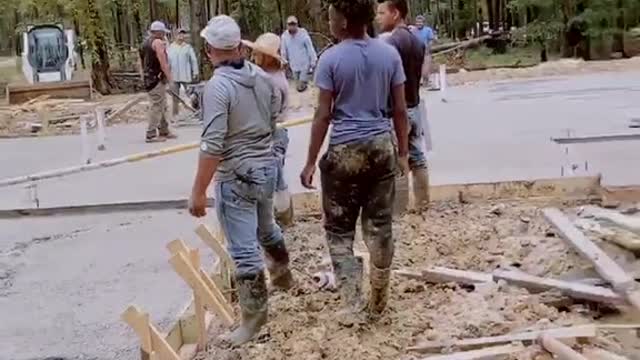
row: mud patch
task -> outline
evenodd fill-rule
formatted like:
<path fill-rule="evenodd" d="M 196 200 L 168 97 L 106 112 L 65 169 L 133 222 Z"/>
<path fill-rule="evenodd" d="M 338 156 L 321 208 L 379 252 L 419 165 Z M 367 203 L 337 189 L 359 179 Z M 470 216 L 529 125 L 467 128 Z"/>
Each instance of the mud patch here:
<path fill-rule="evenodd" d="M 422 359 L 427 355 L 408 353 L 406 349 L 422 341 L 501 335 L 510 332 L 592 323 L 601 316 L 598 309 L 569 303 L 554 308 L 551 293 L 531 294 L 525 290 L 502 283 L 463 287 L 452 284 L 430 285 L 392 275 L 389 306 L 379 322 L 348 328 L 340 325 L 339 318 L 340 299 L 338 293 L 318 291 L 311 278 L 313 272 L 326 267 L 327 252 L 321 220 L 299 221 L 287 231 L 286 238 L 292 257 L 292 267 L 300 285 L 288 293 L 275 294 L 270 299 L 270 319 L 257 340 L 241 348 L 221 353 L 215 347 L 199 355 L 199 360 L 228 359 L 278 360 L 283 359 L 319 360 Z M 418 270 L 422 267 L 436 265 L 454 268 L 489 272 L 499 268 L 518 268 L 536 275 L 556 277 L 574 270 L 589 269 L 589 265 L 555 236 L 541 214 L 540 209 L 549 206 L 563 206 L 559 203 L 539 202 L 518 202 L 459 205 L 451 203 L 437 204 L 423 214 L 408 214 L 394 223 L 396 250 L 393 268 Z M 593 341 L 593 345 L 635 358 L 640 357 L 640 351 L 614 337 L 603 337 Z M 538 347 L 532 346 L 515 357 L 519 359 L 545 358 L 546 354 Z M 356 237 L 356 251 L 366 252 L 359 233 Z M 368 276 L 364 276 L 363 285 L 368 289 Z"/>

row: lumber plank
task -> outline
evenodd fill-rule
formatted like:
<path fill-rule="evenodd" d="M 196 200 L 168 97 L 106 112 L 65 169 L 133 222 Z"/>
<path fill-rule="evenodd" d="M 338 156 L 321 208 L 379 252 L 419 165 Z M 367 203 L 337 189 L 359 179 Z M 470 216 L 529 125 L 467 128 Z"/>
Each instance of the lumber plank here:
<path fill-rule="evenodd" d="M 199 270 L 201 277 L 209 290 L 211 290 L 215 296 L 223 306 L 229 314 L 233 314 L 233 309 L 217 285 L 212 278 L 208 276 L 204 270 L 200 269 Z"/>
<path fill-rule="evenodd" d="M 168 249 L 171 254 L 171 255 L 175 255 L 179 253 L 183 253 L 190 256 L 190 250 L 182 240 L 178 239 L 176 239 L 167 244 L 166 248 Z"/>
<path fill-rule="evenodd" d="M 426 357 L 421 360 L 464 360 L 487 359 L 494 359 L 499 356 L 512 354 L 524 350 L 523 344 L 510 344 L 508 345 L 504 345 L 491 347 L 478 350 L 474 350 L 454 353 L 453 354 L 437 355 Z"/>
<path fill-rule="evenodd" d="M 149 354 L 153 353 L 152 346 L 151 338 L 151 334 L 148 325 L 150 320 L 148 314 L 142 312 L 135 306 L 131 305 L 125 310 L 121 316 L 121 319 L 131 327 L 136 333 L 140 339 L 141 347 L 145 352 Z"/>
<path fill-rule="evenodd" d="M 210 229 L 206 225 L 202 224 L 197 227 L 195 231 L 202 241 L 214 250 L 214 251 L 222 260 L 229 269 L 234 269 L 234 263 L 226 249 L 224 247 L 220 240 L 215 237 Z"/>
<path fill-rule="evenodd" d="M 145 97 L 144 95 L 140 95 L 135 97 L 135 98 L 131 100 L 114 112 L 110 114 L 107 118 L 104 124 L 108 124 L 122 115 L 128 111 L 143 100 Z"/>
<path fill-rule="evenodd" d="M 162 335 L 157 329 L 149 320 L 148 314 L 141 311 L 135 306 L 130 306 L 121 316 L 124 321 L 128 324 L 137 332 L 139 336 L 142 335 L 141 339 L 143 350 L 150 354 L 150 355 L 156 353 L 158 359 L 163 360 L 181 360 L 177 353 L 175 351 L 167 342 Z M 147 330 L 149 335 L 150 342 L 147 337 Z"/>
<path fill-rule="evenodd" d="M 43 95 L 48 95 L 52 98 L 74 98 L 91 99 L 91 90 L 89 81 L 65 81 L 63 82 L 58 82 L 31 84 L 26 85 L 22 84 L 9 84 L 7 87 L 7 97 L 10 104 L 20 104 Z"/>
<path fill-rule="evenodd" d="M 228 313 L 224 307 L 204 282 L 199 273 L 191 266 L 190 262 L 183 253 L 177 253 L 169 260 L 174 269 L 190 286 L 196 292 L 200 295 L 203 301 L 210 309 L 220 316 L 227 326 L 231 326 L 234 322 L 232 315 Z"/>
<path fill-rule="evenodd" d="M 548 208 L 543 210 L 543 213 L 548 222 L 551 223 L 561 236 L 566 241 L 579 253 L 593 264 L 597 272 L 606 280 L 610 282 L 616 291 L 623 292 L 629 291 L 633 287 L 635 282 L 633 278 L 629 275 L 603 251 L 586 237 L 581 231 L 577 229 L 569 219 L 559 210 L 555 208 Z"/>
<path fill-rule="evenodd" d="M 194 303 L 195 313 L 198 330 L 198 348 L 203 349 L 206 347 L 207 339 L 206 308 L 205 310 L 204 305 L 200 295 L 194 291 Z M 201 277 L 204 279 L 209 277 L 201 270 L 201 265 L 199 251 L 198 249 L 192 249 L 188 252 L 192 266 L 196 269 L 200 271 Z"/>
<path fill-rule="evenodd" d="M 616 304 L 620 304 L 625 303 L 625 299 L 610 289 L 578 283 L 565 281 L 556 279 L 544 278 L 531 275 L 518 271 L 510 271 L 498 270 L 493 272 L 493 277 L 494 281 L 503 280 L 511 284 L 535 291 L 559 290 L 564 294 L 573 298 L 601 302 Z"/>
<path fill-rule="evenodd" d="M 610 222 L 621 228 L 640 235 L 640 218 L 626 215 L 618 213 L 618 212 L 593 206 L 585 206 L 584 209 L 585 213 L 589 215 L 594 216 L 596 219 L 603 220 Z"/>
<path fill-rule="evenodd" d="M 472 285 L 480 283 L 492 282 L 493 278 L 491 274 L 471 271 L 460 270 L 441 267 L 433 267 L 422 270 L 423 280 L 428 281 L 426 282 L 441 283 L 454 282 L 465 285 Z"/>
<path fill-rule="evenodd" d="M 561 360 L 586 360 L 588 359 L 570 347 L 556 339 L 548 334 L 544 334 L 540 336 L 540 341 L 544 349 L 551 353 Z"/>
<path fill-rule="evenodd" d="M 459 340 L 455 341 L 437 342 L 426 342 L 410 348 L 407 350 L 422 353 L 440 350 L 444 348 L 453 346 L 461 348 L 488 345 L 518 341 L 531 341 L 535 340 L 540 336 L 545 333 L 557 338 L 595 337 L 597 334 L 597 327 L 594 325 L 580 325 L 582 326 L 567 327 L 542 330 L 536 330 L 527 332 L 497 336 L 477 338 Z"/>

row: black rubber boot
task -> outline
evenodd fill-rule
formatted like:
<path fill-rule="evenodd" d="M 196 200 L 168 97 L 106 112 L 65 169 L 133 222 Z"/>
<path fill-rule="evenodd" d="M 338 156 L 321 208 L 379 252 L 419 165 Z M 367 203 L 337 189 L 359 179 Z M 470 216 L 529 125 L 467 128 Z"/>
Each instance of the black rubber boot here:
<path fill-rule="evenodd" d="M 240 346 L 250 341 L 253 337 L 259 333 L 263 325 L 266 324 L 268 317 L 268 295 L 265 274 L 262 272 L 258 274 L 249 274 L 236 277 L 236 281 L 241 312 L 242 319 L 239 327 L 231 333 L 221 337 L 222 342 L 232 346 Z"/>
<path fill-rule="evenodd" d="M 368 306 L 369 315 L 374 319 L 377 319 L 385 309 L 388 301 L 389 294 L 390 268 L 382 269 L 377 268 L 372 264 L 370 264 L 370 294 Z"/>
<path fill-rule="evenodd" d="M 276 290 L 281 290 L 286 291 L 292 288 L 295 284 L 292 274 L 289 267 L 290 258 L 284 241 L 283 241 L 274 246 L 264 247 L 267 267 L 269 272 L 271 285 Z"/>
<path fill-rule="evenodd" d="M 362 258 L 353 256 L 341 259 L 337 259 L 333 261 L 334 270 L 338 284 L 342 302 L 342 308 L 339 312 L 339 324 L 349 327 L 363 323 L 364 319 L 363 315 L 364 305 L 362 297 L 362 288 L 363 266 Z"/>

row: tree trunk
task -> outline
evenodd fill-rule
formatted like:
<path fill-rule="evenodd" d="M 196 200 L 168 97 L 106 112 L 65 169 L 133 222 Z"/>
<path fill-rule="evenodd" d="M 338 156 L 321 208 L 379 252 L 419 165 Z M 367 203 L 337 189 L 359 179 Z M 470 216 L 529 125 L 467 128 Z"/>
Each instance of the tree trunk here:
<path fill-rule="evenodd" d="M 180 28 L 180 0 L 175 0 L 175 25 L 176 29 Z"/>
<path fill-rule="evenodd" d="M 495 0 L 487 0 L 487 8 L 488 12 L 487 16 L 488 16 L 489 29 L 495 29 L 494 26 L 496 21 L 495 20 L 495 8 L 494 4 Z"/>
<path fill-rule="evenodd" d="M 135 39 L 136 47 L 143 43 L 143 36 L 144 30 L 142 26 L 140 11 L 141 5 L 140 0 L 132 0 L 133 20 L 133 31 L 135 35 Z"/>
<path fill-rule="evenodd" d="M 479 29 L 478 22 L 478 7 L 477 0 L 471 0 L 472 6 L 471 10 L 472 12 L 472 20 L 474 32 L 474 37 L 479 37 L 480 35 L 481 29 Z"/>
<path fill-rule="evenodd" d="M 102 94 L 110 94 L 113 87 L 110 71 L 109 56 L 106 33 L 104 29 L 102 20 L 95 0 L 86 0 L 83 18 L 85 22 L 85 32 L 88 48 L 91 53 L 92 74 L 93 86 L 96 90 Z"/>
<path fill-rule="evenodd" d="M 209 78 L 212 70 L 206 55 L 206 48 L 203 39 L 200 35 L 200 33 L 207 23 L 206 15 L 204 13 L 204 0 L 190 0 L 190 22 L 191 34 L 194 50 L 198 56 L 200 69 L 200 73 L 203 79 Z"/>
<path fill-rule="evenodd" d="M 154 0 L 149 0 L 149 8 L 150 22 L 156 21 L 157 19 L 158 14 L 156 1 Z"/>

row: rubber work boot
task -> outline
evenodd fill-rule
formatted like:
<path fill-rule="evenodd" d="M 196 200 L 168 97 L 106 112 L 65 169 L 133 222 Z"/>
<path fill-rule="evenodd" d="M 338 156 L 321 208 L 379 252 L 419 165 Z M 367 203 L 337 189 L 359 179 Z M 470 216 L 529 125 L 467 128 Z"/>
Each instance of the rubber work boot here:
<path fill-rule="evenodd" d="M 242 319 L 239 327 L 229 334 L 223 336 L 220 340 L 228 345 L 239 346 L 249 342 L 253 337 L 259 333 L 262 326 L 267 323 L 268 315 L 268 295 L 265 274 L 261 272 L 258 274 L 251 274 L 236 276 L 237 287 Z"/>
<path fill-rule="evenodd" d="M 339 312 L 339 323 L 346 327 L 351 327 L 355 325 L 364 323 L 363 313 L 364 307 L 362 296 L 362 285 L 363 267 L 362 258 L 353 256 L 334 262 L 334 269 L 337 279 L 343 307 Z"/>
<path fill-rule="evenodd" d="M 292 274 L 289 267 L 290 258 L 284 241 L 283 241 L 274 246 L 265 247 L 265 254 L 266 262 L 270 277 L 271 286 L 276 290 L 286 291 L 292 288 L 295 284 Z"/>
<path fill-rule="evenodd" d="M 420 168 L 422 169 L 417 169 L 412 172 L 413 189 L 413 193 L 415 202 L 415 207 L 418 209 L 422 208 L 427 207 L 430 201 L 429 178 L 428 170 L 425 168 Z"/>
<path fill-rule="evenodd" d="M 371 264 L 370 265 L 370 283 L 371 291 L 368 306 L 369 313 L 374 317 L 380 316 L 386 307 L 389 295 L 389 284 L 391 271 L 390 268 L 380 269 Z"/>
<path fill-rule="evenodd" d="M 277 191 L 274 195 L 274 199 L 275 217 L 277 223 L 284 227 L 289 227 L 293 226 L 294 218 L 293 200 L 288 190 L 281 191 Z"/>
<path fill-rule="evenodd" d="M 409 180 L 407 176 L 397 175 L 395 179 L 395 187 L 396 189 L 395 194 L 395 198 L 393 206 L 393 215 L 397 216 L 401 215 L 406 212 L 408 207 L 409 201 Z"/>

